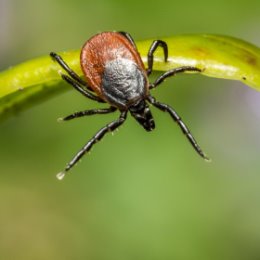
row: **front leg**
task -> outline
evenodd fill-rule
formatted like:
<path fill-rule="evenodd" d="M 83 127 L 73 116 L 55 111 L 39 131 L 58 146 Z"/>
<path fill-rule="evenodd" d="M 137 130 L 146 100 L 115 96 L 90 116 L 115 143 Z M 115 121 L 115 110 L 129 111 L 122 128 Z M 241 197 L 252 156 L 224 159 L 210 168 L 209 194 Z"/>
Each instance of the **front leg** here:
<path fill-rule="evenodd" d="M 179 126 L 184 134 L 188 139 L 191 144 L 198 154 L 204 159 L 208 161 L 210 161 L 210 160 L 202 150 L 198 144 L 188 128 L 174 109 L 168 105 L 157 101 L 156 100 L 154 97 L 150 96 L 147 97 L 149 98 L 147 98 L 150 103 L 159 109 L 165 112 L 168 112 L 172 118 Z"/>
<path fill-rule="evenodd" d="M 111 132 L 118 128 L 119 126 L 123 124 L 126 119 L 127 115 L 127 111 L 122 111 L 124 112 L 121 112 L 120 116 L 117 120 L 113 121 L 102 128 L 88 141 L 86 145 L 82 147 L 82 148 L 67 165 L 63 171 L 57 174 L 57 178 L 60 180 L 63 179 L 67 172 L 83 157 L 83 155 L 91 150 L 92 146 L 103 138 L 105 134 L 111 131 Z"/>

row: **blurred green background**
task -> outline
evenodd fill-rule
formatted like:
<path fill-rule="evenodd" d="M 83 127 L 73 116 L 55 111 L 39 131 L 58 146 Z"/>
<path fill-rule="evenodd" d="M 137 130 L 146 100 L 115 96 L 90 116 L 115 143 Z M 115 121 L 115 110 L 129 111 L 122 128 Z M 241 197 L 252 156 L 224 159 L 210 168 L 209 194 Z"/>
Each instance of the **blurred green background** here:
<path fill-rule="evenodd" d="M 55 176 L 96 131 L 106 123 L 118 115 L 104 115 L 80 119 L 59 125 L 56 119 L 76 111 L 97 107 L 97 103 L 91 102 L 72 90 L 9 119 L 0 125 L 0 259 L 49 259 L 61 259 L 126 260 L 134 259 L 223 260 L 260 260 L 260 138 L 260 94 L 238 82 L 209 78 L 197 75 L 181 75 L 168 81 L 153 92 L 157 99 L 173 106 L 191 129 L 198 142 L 212 159 L 212 163 L 205 163 L 194 151 L 179 129 L 167 114 L 152 109 L 157 125 L 155 132 L 147 133 L 130 117 L 114 136 L 108 135 L 71 172 L 62 182 L 56 180 Z M 217 1 L 199 0 L 195 1 L 151 0 L 147 1 L 125 0 L 70 1 L 66 0 L 0 0 L 0 70 L 18 63 L 54 51 L 77 49 L 93 34 L 107 30 L 123 30 L 129 32 L 137 40 L 187 33 L 204 33 L 223 34 L 238 37 L 260 46 L 260 2 L 255 0 Z"/>

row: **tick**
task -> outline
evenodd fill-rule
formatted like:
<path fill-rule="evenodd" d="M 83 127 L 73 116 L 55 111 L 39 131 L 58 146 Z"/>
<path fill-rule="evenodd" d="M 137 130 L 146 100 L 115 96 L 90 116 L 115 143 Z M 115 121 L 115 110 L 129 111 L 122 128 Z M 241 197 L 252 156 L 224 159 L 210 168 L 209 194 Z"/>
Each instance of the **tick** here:
<path fill-rule="evenodd" d="M 67 116 L 61 119 L 65 121 L 77 118 L 97 114 L 106 114 L 114 112 L 118 110 L 121 114 L 117 119 L 109 123 L 99 130 L 82 148 L 66 166 L 64 170 L 56 175 L 58 179 L 62 179 L 69 170 L 81 159 L 83 155 L 91 150 L 92 146 L 103 138 L 106 133 L 113 131 L 124 123 L 129 112 L 146 131 L 152 131 L 155 127 L 155 123 L 149 106 L 150 104 L 164 112 L 168 112 L 174 121 L 178 124 L 182 131 L 198 154 L 203 158 L 208 160 L 208 158 L 199 146 L 190 131 L 173 108 L 166 104 L 157 101 L 149 92 L 158 86 L 167 78 L 186 71 L 202 72 L 198 67 L 186 66 L 172 69 L 164 73 L 156 79 L 153 83 L 149 83 L 148 76 L 152 73 L 153 67 L 154 53 L 158 47 L 163 49 L 165 62 L 167 62 L 168 56 L 168 48 L 167 43 L 161 40 L 155 40 L 151 45 L 147 57 L 148 68 L 146 69 L 132 37 L 127 32 L 103 32 L 94 36 L 87 41 L 81 49 L 80 60 L 81 69 L 85 77 L 85 80 L 78 76 L 66 63 L 62 57 L 51 51 L 50 55 L 67 73 L 61 75 L 63 79 L 83 95 L 88 98 L 97 102 L 109 104 L 110 107 L 81 111 Z"/>

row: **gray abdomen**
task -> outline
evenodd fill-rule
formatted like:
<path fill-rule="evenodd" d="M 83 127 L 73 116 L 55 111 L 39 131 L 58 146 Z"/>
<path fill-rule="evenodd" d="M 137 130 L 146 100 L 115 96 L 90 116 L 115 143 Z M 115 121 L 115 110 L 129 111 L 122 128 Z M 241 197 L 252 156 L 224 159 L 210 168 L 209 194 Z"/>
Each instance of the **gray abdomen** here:
<path fill-rule="evenodd" d="M 128 59 L 121 58 L 106 62 L 104 72 L 102 79 L 102 91 L 108 102 L 115 106 L 119 108 L 127 109 L 129 106 L 137 101 L 142 99 L 146 96 L 147 90 L 147 82 L 146 77 L 133 61 Z"/>

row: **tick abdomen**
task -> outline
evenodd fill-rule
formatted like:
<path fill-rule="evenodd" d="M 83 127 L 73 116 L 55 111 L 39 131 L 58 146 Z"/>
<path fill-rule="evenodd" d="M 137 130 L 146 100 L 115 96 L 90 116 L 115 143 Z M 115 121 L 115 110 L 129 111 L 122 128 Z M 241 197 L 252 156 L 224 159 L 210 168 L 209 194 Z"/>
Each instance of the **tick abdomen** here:
<path fill-rule="evenodd" d="M 123 35 L 113 32 L 108 33 L 102 33 L 95 36 L 85 43 L 81 52 L 81 66 L 84 74 L 90 87 L 96 92 L 98 96 L 102 98 L 109 103 L 121 109 L 127 108 L 129 103 L 137 99 L 137 97 L 141 95 L 143 98 L 143 93 L 149 91 L 148 86 L 148 80 L 144 66 L 139 54 L 131 42 L 126 39 Z M 130 89 L 132 85 L 134 89 Z M 146 90 L 143 89 L 145 86 Z"/>
<path fill-rule="evenodd" d="M 128 107 L 137 101 L 145 98 L 147 90 L 146 85 L 147 84 L 145 75 L 143 73 L 139 68 L 136 63 L 129 59 L 122 58 L 119 58 L 109 61 L 105 64 L 104 71 L 102 78 L 101 88 L 104 96 L 107 100 L 111 104 L 124 109 Z"/>

